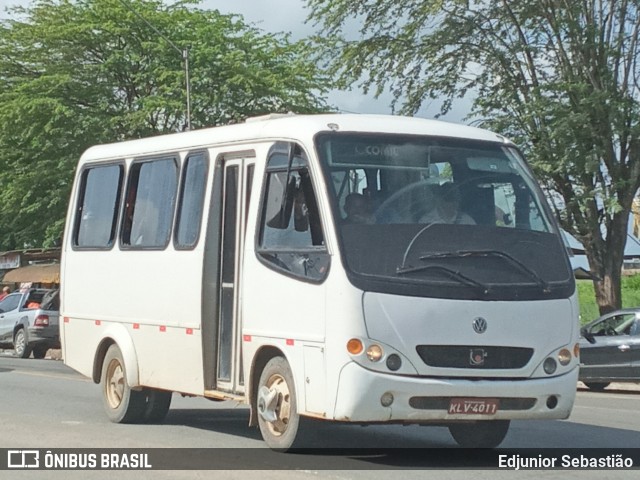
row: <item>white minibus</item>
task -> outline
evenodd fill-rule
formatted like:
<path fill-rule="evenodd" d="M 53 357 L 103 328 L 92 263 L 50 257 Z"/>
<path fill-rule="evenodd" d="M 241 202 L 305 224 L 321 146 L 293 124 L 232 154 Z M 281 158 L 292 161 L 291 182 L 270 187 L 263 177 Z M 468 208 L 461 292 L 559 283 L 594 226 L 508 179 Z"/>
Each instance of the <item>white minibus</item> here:
<path fill-rule="evenodd" d="M 320 115 L 269 115 L 238 124 L 92 147 L 80 159 L 70 200 L 61 267 L 61 338 L 65 364 L 100 383 L 105 411 L 114 423 L 159 422 L 167 415 L 172 393 L 245 402 L 250 408 L 249 425 L 258 426 L 268 446 L 283 451 L 296 446 L 301 417 L 353 423 L 446 425 L 458 444 L 469 447 L 495 447 L 503 441 L 512 419 L 566 419 L 570 414 L 575 397 L 579 361 L 576 286 L 564 243 L 543 194 L 519 150 L 509 140 L 485 130 L 430 120 L 392 116 L 324 114 Z"/>

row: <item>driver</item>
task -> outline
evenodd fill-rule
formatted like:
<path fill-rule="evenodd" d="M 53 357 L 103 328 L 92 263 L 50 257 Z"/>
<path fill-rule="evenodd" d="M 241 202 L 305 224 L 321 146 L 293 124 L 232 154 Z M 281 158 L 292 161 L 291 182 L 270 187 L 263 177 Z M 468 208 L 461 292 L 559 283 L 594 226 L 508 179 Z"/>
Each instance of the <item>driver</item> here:
<path fill-rule="evenodd" d="M 437 223 L 460 224 L 475 225 L 475 221 L 467 214 L 460 209 L 460 193 L 457 186 L 450 182 L 448 182 L 439 186 L 434 195 L 435 207 L 421 218 L 421 223 Z"/>

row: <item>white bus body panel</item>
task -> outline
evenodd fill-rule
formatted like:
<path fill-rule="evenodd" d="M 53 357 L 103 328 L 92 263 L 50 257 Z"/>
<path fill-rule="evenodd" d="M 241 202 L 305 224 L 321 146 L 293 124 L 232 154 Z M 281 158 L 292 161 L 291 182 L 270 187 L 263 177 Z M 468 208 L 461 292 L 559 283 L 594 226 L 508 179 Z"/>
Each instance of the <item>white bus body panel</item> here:
<path fill-rule="evenodd" d="M 577 336 L 577 325 L 562 320 L 573 317 L 572 303 L 567 299 L 546 301 L 490 302 L 408 297 L 368 292 L 364 294 L 364 312 L 369 338 L 385 343 L 399 350 L 413 365 L 417 375 L 486 377 L 488 372 L 480 366 L 475 370 L 471 368 L 465 370 L 446 368 L 428 367 L 416 352 L 416 345 L 463 345 L 519 347 L 534 349 L 533 357 L 520 369 L 491 370 L 491 377 L 525 378 L 536 374 L 545 358 L 561 347 L 572 348 Z M 472 326 L 474 318 L 483 317 L 487 322 L 487 330 L 482 333 L 476 333 Z"/>
<path fill-rule="evenodd" d="M 337 420 L 356 422 L 401 421 L 414 422 L 431 421 L 499 419 L 566 419 L 570 414 L 575 397 L 579 368 L 575 367 L 566 374 L 561 376 L 524 380 L 516 382 L 512 380 L 476 380 L 449 378 L 411 378 L 374 372 L 363 368 L 355 363 L 350 363 L 341 371 L 336 407 L 333 418 Z M 471 397 L 493 398 L 500 397 L 533 398 L 537 400 L 534 408 L 525 410 L 499 410 L 496 414 L 484 415 L 449 414 L 446 408 L 429 410 L 411 408 L 408 401 L 413 397 Z M 381 406 L 381 397 L 386 393 L 391 393 L 395 399 L 390 407 Z M 546 407 L 546 399 L 551 395 L 558 397 L 558 404 L 553 410 Z"/>
<path fill-rule="evenodd" d="M 338 253 L 332 213 L 312 146 L 313 136 L 336 122 L 342 131 L 394 133 L 443 136 L 501 142 L 501 137 L 479 129 L 433 121 L 384 116 L 322 115 L 303 117 L 294 116 L 277 120 L 203 130 L 90 148 L 81 159 L 76 180 L 85 164 L 140 157 L 181 151 L 209 149 L 209 177 L 213 175 L 215 162 L 221 153 L 252 149 L 257 153 L 239 296 L 242 319 L 241 341 L 245 384 L 249 382 L 256 353 L 263 347 L 276 347 L 286 358 L 293 372 L 299 413 L 344 421 L 431 420 L 455 418 L 446 413 L 410 408 L 408 401 L 412 396 L 501 396 L 538 398 L 535 409 L 523 411 L 500 411 L 494 418 L 566 418 L 573 402 L 578 371 L 576 358 L 559 376 L 540 376 L 541 361 L 559 347 L 573 348 L 577 335 L 575 299 L 531 302 L 484 302 L 408 297 L 363 292 L 350 284 Z M 209 179 L 200 242 L 195 250 L 176 252 L 170 244 L 165 251 L 121 251 L 117 245 L 107 251 L 75 251 L 71 247 L 69 222 L 65 234 L 62 270 L 62 341 L 65 364 L 91 378 L 97 349 L 103 340 L 111 338 L 123 349 L 129 385 L 161 388 L 196 395 L 204 395 L 202 320 L 203 274 L 204 238 L 212 185 Z M 307 149 L 325 234 L 327 251 L 331 258 L 329 276 L 321 283 L 306 282 L 279 273 L 261 263 L 255 252 L 254 240 L 268 147 L 275 141 L 295 141 Z M 460 344 L 532 345 L 536 350 L 534 359 L 519 374 L 522 380 L 510 380 L 514 372 L 492 372 L 493 380 L 460 378 L 460 371 L 428 369 L 414 350 L 418 344 Z M 354 361 L 345 348 L 349 338 L 375 339 L 398 350 L 415 370 L 414 376 L 391 374 L 366 368 Z M 475 334 L 470 325 L 476 316 L 486 317 L 490 325 L 483 335 Z M 381 407 L 380 396 L 391 391 L 395 400 L 391 407 Z M 557 395 L 560 401 L 554 410 L 545 409 L 546 396 Z M 77 193 L 74 187 L 68 217 L 73 220 Z"/>
<path fill-rule="evenodd" d="M 411 408 L 409 400 L 414 397 L 444 397 L 532 398 L 536 400 L 534 408 L 519 410 L 500 410 L 494 415 L 474 415 L 472 419 L 516 419 L 520 418 L 563 419 L 569 416 L 575 397 L 578 372 L 577 359 L 573 358 L 567 367 L 560 367 L 555 375 L 545 375 L 542 366 L 544 359 L 563 348 L 572 349 L 577 340 L 577 325 L 565 320 L 576 316 L 576 299 L 526 302 L 482 302 L 406 297 L 366 292 L 364 296 L 364 309 L 368 336 L 374 342 L 391 347 L 401 355 L 405 364 L 408 360 L 415 372 L 412 376 L 399 375 L 363 367 L 367 360 L 347 363 L 340 371 L 335 410 L 331 417 L 336 420 L 359 422 L 384 421 L 410 421 L 462 420 L 469 419 L 469 415 L 448 413 L 447 408 L 427 409 Z M 534 348 L 534 353 L 530 361 L 521 369 L 482 370 L 428 367 L 416 352 L 416 345 L 487 345 Z M 487 318 L 489 326 L 484 334 L 474 332 L 471 321 L 478 316 Z M 382 407 L 380 399 L 385 392 L 393 394 L 394 402 L 390 407 Z M 545 402 L 552 395 L 558 399 L 558 405 L 550 409 Z"/>
<path fill-rule="evenodd" d="M 204 393 L 201 328 L 201 302 L 204 240 L 199 243 L 194 250 L 176 252 L 171 244 L 163 251 L 149 250 L 127 251 L 120 248 L 118 242 L 109 250 L 79 251 L 70 248 L 70 227 L 65 230 L 65 249 L 63 253 L 61 306 L 65 320 L 60 333 L 65 364 L 91 378 L 99 347 L 105 341 L 114 341 L 123 353 L 128 383 L 131 387 L 144 386 L 172 390 L 197 395 Z M 132 152 L 121 144 L 94 147 L 85 152 L 76 173 L 76 185 L 78 185 L 83 165 L 103 164 L 105 160 L 125 161 L 130 166 Z M 76 187 L 71 196 L 68 218 L 72 219 L 78 193 Z M 156 153 L 162 155 L 150 140 L 127 142 L 145 144 Z M 200 228 L 203 240 L 207 222 L 206 215 Z M 205 205 L 210 204 L 210 186 L 205 193 Z M 178 148 L 168 148 L 166 154 L 176 155 Z M 93 157 L 92 151 L 105 157 Z M 179 157 L 183 158 L 187 152 L 181 152 Z"/>

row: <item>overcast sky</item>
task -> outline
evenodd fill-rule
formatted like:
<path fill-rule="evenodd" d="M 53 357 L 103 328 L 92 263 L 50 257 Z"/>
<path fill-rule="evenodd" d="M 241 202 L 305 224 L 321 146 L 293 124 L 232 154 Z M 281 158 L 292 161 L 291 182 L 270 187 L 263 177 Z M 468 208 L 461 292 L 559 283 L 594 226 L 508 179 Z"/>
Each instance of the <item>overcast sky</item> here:
<path fill-rule="evenodd" d="M 199 7 L 203 9 L 216 9 L 225 14 L 233 13 L 242 15 L 246 21 L 267 32 L 276 32 L 291 33 L 293 40 L 304 38 L 315 33 L 313 25 L 305 22 L 308 15 L 305 0 L 203 0 Z M 375 100 L 372 95 L 366 95 L 357 88 L 347 92 L 333 91 L 327 97 L 328 102 L 342 111 L 360 113 L 391 113 L 391 97 L 388 93 Z M 443 119 L 452 122 L 463 123 L 463 119 L 468 113 L 469 101 L 463 100 L 454 103 L 454 109 Z M 18 5 L 27 6 L 31 0 L 0 0 L 0 18 L 6 18 L 5 7 L 12 5 Z M 424 106 L 419 113 L 420 117 L 432 118 L 438 113 L 439 105 L 436 101 Z"/>

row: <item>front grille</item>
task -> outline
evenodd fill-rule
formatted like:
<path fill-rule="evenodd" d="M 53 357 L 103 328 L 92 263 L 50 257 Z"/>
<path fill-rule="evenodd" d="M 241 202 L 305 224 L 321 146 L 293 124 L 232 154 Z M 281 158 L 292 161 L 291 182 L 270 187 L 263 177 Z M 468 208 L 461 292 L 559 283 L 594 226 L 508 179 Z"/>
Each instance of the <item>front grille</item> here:
<path fill-rule="evenodd" d="M 518 369 L 524 367 L 529 361 L 534 353 L 532 348 L 492 346 L 426 345 L 420 345 L 415 348 L 422 360 L 429 366 L 447 368 L 482 369 Z"/>
<path fill-rule="evenodd" d="M 411 397 L 409 400 L 409 404 L 413 409 L 428 410 L 448 410 L 452 397 Z M 537 400 L 534 398 L 524 398 L 498 397 L 500 410 L 528 410 L 534 407 Z"/>

